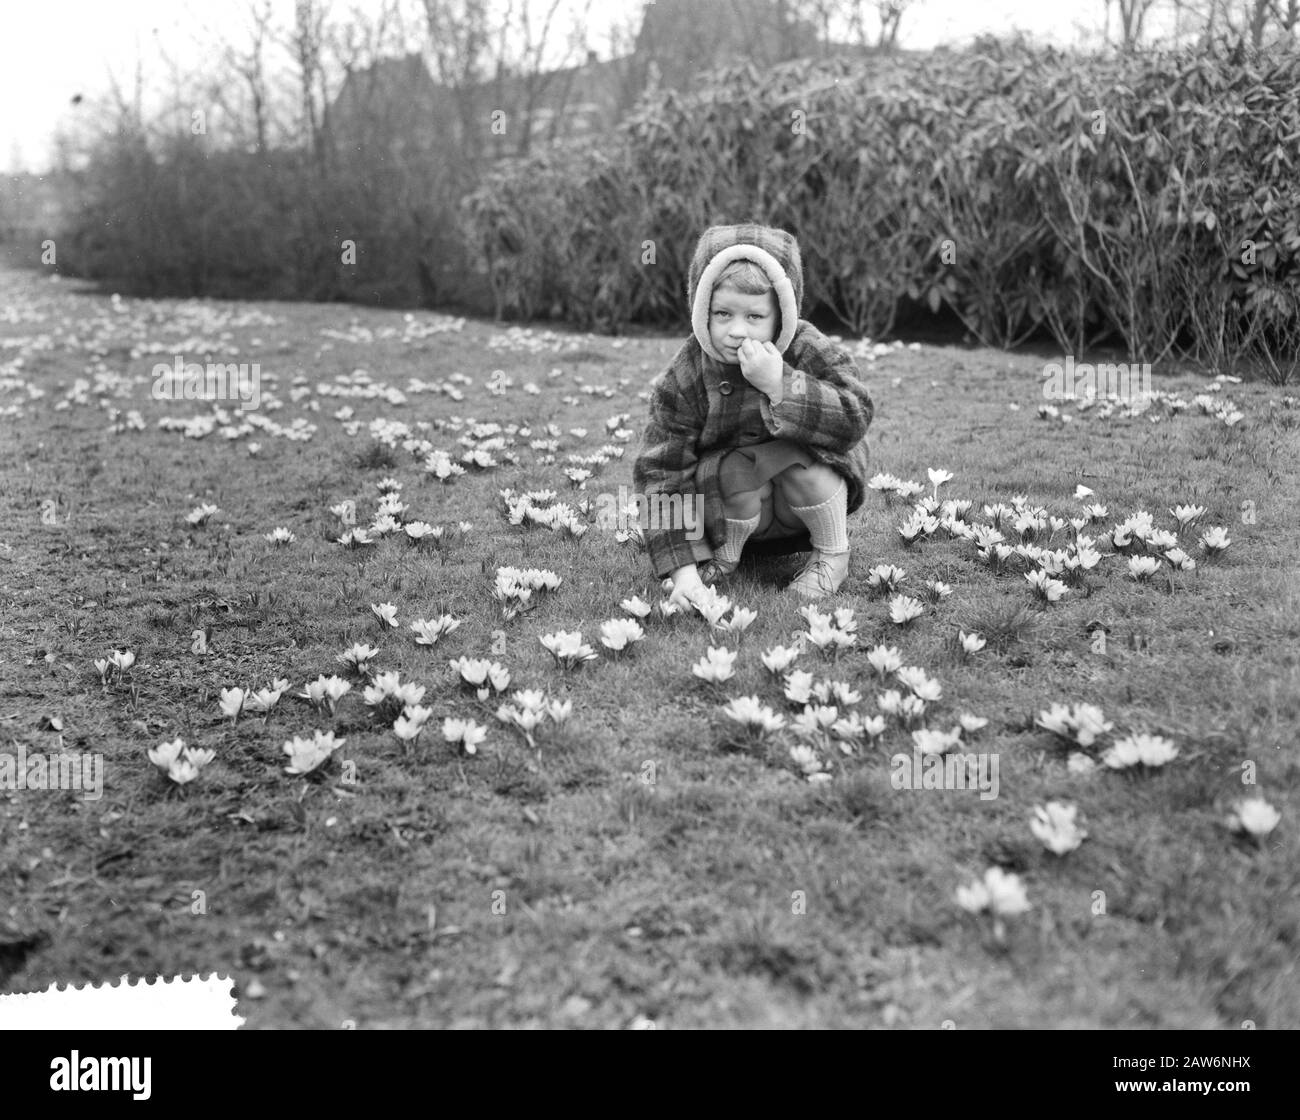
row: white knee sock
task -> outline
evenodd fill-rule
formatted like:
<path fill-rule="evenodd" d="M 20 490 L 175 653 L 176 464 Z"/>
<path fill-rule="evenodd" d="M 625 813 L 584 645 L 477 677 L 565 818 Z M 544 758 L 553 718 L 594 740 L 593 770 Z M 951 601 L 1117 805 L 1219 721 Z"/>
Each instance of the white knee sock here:
<path fill-rule="evenodd" d="M 801 507 L 791 505 L 790 509 L 808 528 L 813 548 L 824 554 L 841 554 L 849 551 L 847 532 L 847 483 L 842 480 L 838 488 L 831 497 L 816 505 Z"/>
<path fill-rule="evenodd" d="M 716 551 L 714 559 L 723 565 L 733 569 L 738 565 L 743 547 L 748 538 L 757 530 L 761 517 L 761 513 L 749 519 L 737 520 L 725 518 L 726 538 L 722 546 Z"/>

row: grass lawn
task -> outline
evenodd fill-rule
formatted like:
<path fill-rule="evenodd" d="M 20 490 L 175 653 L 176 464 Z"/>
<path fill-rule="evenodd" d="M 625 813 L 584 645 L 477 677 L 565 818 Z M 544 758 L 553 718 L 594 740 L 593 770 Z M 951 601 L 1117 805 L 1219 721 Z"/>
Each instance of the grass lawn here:
<path fill-rule="evenodd" d="M 649 383 L 684 336 L 586 337 L 342 306 L 113 300 L 28 272 L 0 276 L 0 753 L 102 755 L 102 798 L 78 790 L 0 789 L 0 991 L 218 970 L 233 977 L 249 1027 L 572 1027 L 1219 1028 L 1300 1026 L 1300 774 L 1296 755 L 1300 710 L 1300 406 L 1289 388 L 1158 374 L 1161 397 L 1137 416 L 1057 402 L 1068 422 L 1039 416 L 1042 357 L 963 349 L 893 349 L 859 362 L 878 407 L 870 435 L 874 469 L 926 485 L 930 468 L 952 472 L 938 499 L 967 499 L 977 528 L 997 502 L 1069 521 L 1097 502 L 1107 511 L 1084 528 L 1101 559 L 1055 603 L 1036 596 L 1020 554 L 996 570 L 971 541 L 941 528 L 907 546 L 897 532 L 913 503 L 875 491 L 850 522 L 854 571 L 830 607 L 853 609 L 856 642 L 832 657 L 807 642 L 793 667 L 859 692 L 836 716 L 878 717 L 878 695 L 910 686 L 876 672 L 867 651 L 884 644 L 942 688 L 910 726 L 888 714 L 881 735 L 797 731 L 800 709 L 760 656 L 811 625 L 782 587 L 795 557 L 744 567 L 722 590 L 758 617 L 743 633 L 714 633 L 699 614 L 646 618 L 643 640 L 617 656 L 600 644 L 600 628 L 629 596 L 660 600 L 643 553 L 595 519 L 601 496 L 629 488 Z M 997 759 L 997 797 L 969 789 L 895 789 L 896 755 L 913 758 L 913 729 L 950 730 L 964 713 L 988 720 L 955 750 Z M 260 364 L 260 408 L 152 398 L 153 366 L 183 360 Z M 1177 536 L 1196 569 L 1135 580 L 1110 531 L 1142 509 L 1170 533 L 1176 504 L 1206 510 Z M 362 698 L 366 682 L 337 661 L 356 642 L 379 648 L 368 668 L 423 687 L 428 723 L 409 745 Z M 339 544 L 349 501 L 362 529 L 378 515 L 381 479 L 400 482 L 398 518 L 444 529 L 414 544 L 400 531 L 351 549 Z M 1018 876 L 1030 908 L 1019 914 L 968 913 L 955 894 L 994 866 Z M 587 532 L 510 525 L 502 491 L 555 490 Z M 508 620 L 492 589 L 500 566 L 551 570 L 563 582 Z M 496 710 L 523 688 L 572 705 L 566 722 L 543 721 L 531 746 Z M 1036 806 L 1075 805 L 1087 839 L 1060 856 L 1030 830 Z M 1096 705 L 1111 726 L 1084 747 L 1040 725 L 1053 704 Z M 1134 732 L 1165 736 L 1178 751 L 1166 765 L 1112 769 L 1101 760 Z M 175 784 L 146 753 L 175 738 L 215 755 L 192 782 Z M 331 730 L 344 744 L 307 776 L 286 774 L 285 740 Z M 897 564 L 925 612 L 903 627 L 868 572 Z M 766 737 L 740 732 L 722 705 L 753 694 L 787 721 Z M 489 658 L 510 671 L 506 690 L 481 702 L 449 661 Z M 1252 795 L 1277 808 L 1281 822 L 1262 838 L 1234 834 L 1224 820 Z M 267 687 L 289 682 L 269 714 L 222 715 L 222 689 Z M 577 629 L 598 657 L 563 670 L 538 639 Z M 354 683 L 332 714 L 297 696 L 311 679 L 336 673 Z M 739 650 L 732 679 L 710 685 L 691 672 L 711 644 Z M 447 716 L 488 728 L 473 756 L 443 739 Z M 430 646 L 418 644 L 409 624 L 449 614 L 460 623 Z M 1022 533 L 1049 550 L 1075 540 L 1069 524 Z M 606 458 L 577 490 L 568 455 Z M 1206 392 L 1243 414 L 1231 425 L 1193 399 Z M 135 654 L 124 673 L 95 668 L 114 648 Z M 1196 543 L 1214 525 L 1232 540 L 1217 556 Z M 448 458 L 466 470 L 441 482 L 429 467 Z M 986 648 L 964 654 L 958 630 L 982 634 Z M 1013 511 L 1000 520 L 1006 545 L 1021 542 Z M 220 508 L 199 526 L 186 517 L 205 502 Z M 952 594 L 930 602 L 924 584 L 938 579 Z M 370 607 L 393 604 L 395 629 Z"/>

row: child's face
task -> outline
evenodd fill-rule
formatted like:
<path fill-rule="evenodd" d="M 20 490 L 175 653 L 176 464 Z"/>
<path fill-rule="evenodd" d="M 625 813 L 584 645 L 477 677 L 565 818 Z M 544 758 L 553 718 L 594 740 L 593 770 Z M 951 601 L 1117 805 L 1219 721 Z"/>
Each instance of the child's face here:
<path fill-rule="evenodd" d="M 761 295 L 747 295 L 727 286 L 720 286 L 713 291 L 709 321 L 709 339 L 728 363 L 739 363 L 737 348 L 746 339 L 762 342 L 772 341 L 776 334 L 777 306 L 774 292 L 770 291 Z"/>

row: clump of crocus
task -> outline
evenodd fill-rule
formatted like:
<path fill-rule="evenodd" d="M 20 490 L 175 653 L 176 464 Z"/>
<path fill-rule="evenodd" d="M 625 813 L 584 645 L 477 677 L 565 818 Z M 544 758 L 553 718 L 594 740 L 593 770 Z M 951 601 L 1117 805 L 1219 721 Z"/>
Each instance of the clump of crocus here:
<path fill-rule="evenodd" d="M 442 615 L 432 620 L 417 619 L 410 624 L 409 629 L 415 633 L 417 644 L 433 646 L 441 638 L 451 633 L 459 627 L 460 621 L 449 615 Z"/>
<path fill-rule="evenodd" d="M 583 642 L 581 632 L 558 631 L 552 634 L 542 635 L 539 639 L 540 643 L 551 653 L 559 666 L 568 669 L 594 659 L 598 656 L 591 647 Z"/>
<path fill-rule="evenodd" d="M 600 628 L 602 645 L 614 652 L 620 652 L 630 649 L 633 644 L 644 639 L 644 630 L 635 620 L 616 618 L 603 622 Z"/>
<path fill-rule="evenodd" d="M 405 706 L 419 704 L 427 688 L 410 682 L 402 682 L 398 671 L 390 671 L 376 674 L 363 692 L 364 702 L 370 707 L 376 719 L 384 723 L 391 723 Z"/>
<path fill-rule="evenodd" d="M 1143 733 L 1137 733 L 1116 741 L 1114 745 L 1102 755 L 1101 762 L 1112 769 L 1125 769 L 1140 765 L 1150 768 L 1162 767 L 1178 755 L 1178 750 L 1172 740 L 1161 736 Z"/>
<path fill-rule="evenodd" d="M 336 657 L 337 661 L 349 668 L 360 676 L 369 676 L 369 666 L 374 657 L 379 653 L 379 649 L 363 643 L 357 643 Z"/>
<path fill-rule="evenodd" d="M 755 738 L 759 738 L 785 727 L 785 718 L 766 705 L 755 695 L 734 698 L 722 709 L 723 715 Z"/>
<path fill-rule="evenodd" d="M 197 779 L 203 769 L 215 759 L 215 751 L 186 747 L 183 739 L 177 738 L 169 742 L 165 742 L 147 752 L 149 760 L 156 766 L 172 781 L 179 785 L 184 786 Z"/>
<path fill-rule="evenodd" d="M 475 688 L 479 701 L 486 701 L 494 690 L 499 693 L 508 687 L 511 678 L 508 669 L 496 662 L 485 659 L 474 659 L 463 656 L 449 661 L 449 665 L 460 673 L 462 682 Z"/>
<path fill-rule="evenodd" d="M 1050 709 L 1039 713 L 1035 722 L 1040 726 L 1084 748 L 1090 747 L 1099 737 L 1112 729 L 1113 723 L 1106 721 L 1100 708 L 1086 703 L 1070 706 L 1054 702 Z"/>
<path fill-rule="evenodd" d="M 290 775 L 305 775 L 315 770 L 327 761 L 337 749 L 343 745 L 345 739 L 336 739 L 333 733 L 316 730 L 311 737 L 294 737 L 283 744 L 283 752 L 289 757 L 289 764 L 285 769 Z"/>
<path fill-rule="evenodd" d="M 987 912 L 992 916 L 994 937 L 999 941 L 1003 939 L 1005 931 L 1004 918 L 1022 914 L 1031 908 L 1024 886 L 1016 874 L 1005 872 L 999 867 L 990 867 L 984 874 L 982 881 L 978 880 L 957 888 L 955 896 L 958 905 L 968 912 L 975 914 Z"/>
<path fill-rule="evenodd" d="M 444 739 L 451 745 L 459 744 L 464 754 L 473 755 L 477 753 L 478 746 L 486 736 L 488 730 L 471 719 L 456 719 L 449 717 L 444 719 L 443 730 Z"/>

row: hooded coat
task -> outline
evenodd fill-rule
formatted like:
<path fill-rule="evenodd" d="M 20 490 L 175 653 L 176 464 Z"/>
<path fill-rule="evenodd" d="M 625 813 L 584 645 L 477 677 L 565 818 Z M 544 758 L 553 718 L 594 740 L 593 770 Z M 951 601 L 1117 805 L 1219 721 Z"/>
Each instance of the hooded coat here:
<path fill-rule="evenodd" d="M 633 469 L 634 486 L 653 511 L 655 494 L 701 495 L 703 502 L 703 534 L 689 533 L 684 525 L 655 525 L 653 517 L 645 532 L 649 560 L 657 578 L 664 578 L 675 569 L 710 559 L 725 540 L 725 498 L 719 484 L 719 462 L 735 448 L 781 439 L 801 444 L 815 460 L 833 468 L 847 480 L 847 512 L 854 513 L 864 502 L 869 454 L 864 436 L 873 416 L 873 404 L 856 366 L 846 351 L 800 317 L 803 299 L 803 270 L 796 238 L 784 231 L 755 224 L 710 227 L 699 239 L 687 276 L 693 335 L 650 385 L 650 416 Z M 776 405 L 744 379 L 738 363 L 727 363 L 709 340 L 708 324 L 713 288 L 722 271 L 737 258 L 756 262 L 773 282 L 778 304 L 779 328 L 773 342 L 783 359 L 782 398 Z"/>

